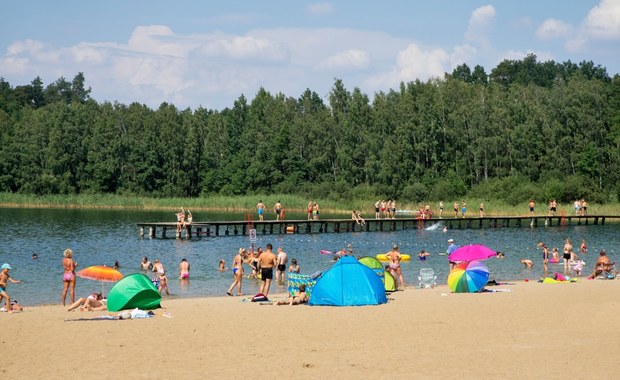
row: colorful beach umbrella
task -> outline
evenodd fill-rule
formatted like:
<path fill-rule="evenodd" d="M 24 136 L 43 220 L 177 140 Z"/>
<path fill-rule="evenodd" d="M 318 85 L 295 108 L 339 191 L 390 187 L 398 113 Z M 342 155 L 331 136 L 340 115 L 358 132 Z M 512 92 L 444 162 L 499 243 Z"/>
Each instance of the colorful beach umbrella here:
<path fill-rule="evenodd" d="M 119 271 L 111 267 L 100 265 L 91 266 L 77 272 L 77 275 L 83 278 L 102 282 L 102 294 L 103 292 L 103 282 L 116 282 L 124 277 Z"/>
<path fill-rule="evenodd" d="M 496 251 L 483 245 L 477 244 L 463 246 L 457 249 L 452 253 L 448 256 L 449 260 L 453 262 L 467 261 L 480 260 L 484 260 L 496 256 Z"/>
<path fill-rule="evenodd" d="M 458 293 L 476 292 L 481 290 L 486 284 L 489 278 L 489 273 L 488 268 L 480 261 L 476 260 L 474 261 L 468 261 L 457 264 L 451 271 L 448 277 L 448 285 L 453 292 Z"/>

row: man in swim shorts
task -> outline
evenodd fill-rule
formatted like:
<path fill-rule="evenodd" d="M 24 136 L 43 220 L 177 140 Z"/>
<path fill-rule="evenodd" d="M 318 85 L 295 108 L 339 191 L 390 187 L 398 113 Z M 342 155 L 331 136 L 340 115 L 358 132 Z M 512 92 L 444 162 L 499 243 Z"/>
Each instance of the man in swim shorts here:
<path fill-rule="evenodd" d="M 281 219 L 282 205 L 280 201 L 278 200 L 274 207 L 274 211 L 276 215 L 276 220 L 280 220 Z"/>
<path fill-rule="evenodd" d="M 280 282 L 284 282 L 284 279 L 287 261 L 288 257 L 286 252 L 284 252 L 282 247 L 279 247 L 278 250 L 277 261 L 277 265 L 276 280 Z"/>
<path fill-rule="evenodd" d="M 187 258 L 182 258 L 181 262 L 179 266 L 179 275 L 180 275 L 179 279 L 185 280 L 189 279 L 190 264 L 189 263 L 186 259 Z"/>
<path fill-rule="evenodd" d="M 259 267 L 261 275 L 261 283 L 259 293 L 261 293 L 267 297 L 269 292 L 271 281 L 273 277 L 273 270 L 277 265 L 277 260 L 276 255 L 272 251 L 273 247 L 270 243 L 266 245 L 266 250 L 260 255 L 259 262 Z"/>
<path fill-rule="evenodd" d="M 263 213 L 264 215 L 265 206 L 261 199 L 259 202 L 256 207 L 260 222 L 264 220 Z"/>

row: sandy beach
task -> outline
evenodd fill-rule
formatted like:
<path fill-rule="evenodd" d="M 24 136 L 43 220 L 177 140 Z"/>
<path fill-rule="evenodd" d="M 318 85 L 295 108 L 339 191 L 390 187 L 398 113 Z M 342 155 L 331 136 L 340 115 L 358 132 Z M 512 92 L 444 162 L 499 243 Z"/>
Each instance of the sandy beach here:
<path fill-rule="evenodd" d="M 237 378 L 242 377 L 350 379 L 369 378 L 445 378 L 454 376 L 480 379 L 613 378 L 620 373 L 619 281 L 585 280 L 578 283 L 554 284 L 524 282 L 488 288 L 510 291 L 473 294 L 452 294 L 446 286 L 429 289 L 412 288 L 391 294 L 387 305 L 364 307 L 271 306 L 247 302 L 248 297 L 225 297 L 164 299 L 154 318 L 130 320 L 77 320 L 113 313 L 68 311 L 60 305 L 30 307 L 20 314 L 0 313 L 2 331 L 2 374 L 9 378 L 167 379 L 176 378 Z M 282 295 L 272 295 L 272 300 L 283 299 Z"/>

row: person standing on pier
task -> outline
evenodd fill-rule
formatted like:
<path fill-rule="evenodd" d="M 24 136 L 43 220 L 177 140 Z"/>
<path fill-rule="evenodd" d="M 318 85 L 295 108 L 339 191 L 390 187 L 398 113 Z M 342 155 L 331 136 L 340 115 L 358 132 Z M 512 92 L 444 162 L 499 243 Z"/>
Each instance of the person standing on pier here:
<path fill-rule="evenodd" d="M 552 199 L 549 204 L 549 215 L 551 216 L 555 216 L 557 211 L 557 201 L 554 199 Z"/>
<path fill-rule="evenodd" d="M 276 255 L 272 251 L 273 247 L 270 243 L 266 245 L 266 249 L 260 256 L 259 263 L 259 267 L 261 275 L 261 283 L 259 293 L 261 293 L 267 298 L 270 288 L 271 282 L 273 278 L 273 270 L 277 265 L 277 260 Z"/>
<path fill-rule="evenodd" d="M 458 218 L 459 208 L 459 206 L 458 202 L 454 202 L 453 206 L 453 210 L 455 214 L 455 218 Z"/>
<path fill-rule="evenodd" d="M 264 214 L 265 206 L 261 199 L 259 202 L 256 207 L 257 208 L 257 212 L 259 217 L 259 221 L 264 221 Z"/>
<path fill-rule="evenodd" d="M 375 219 L 380 219 L 380 206 L 381 200 L 379 200 L 374 204 L 375 210 Z"/>
<path fill-rule="evenodd" d="M 534 215 L 535 209 L 535 203 L 534 199 L 530 199 L 529 204 L 528 202 L 529 210 L 531 215 Z"/>
<path fill-rule="evenodd" d="M 439 218 L 442 218 L 442 216 L 444 209 L 444 203 L 445 202 L 441 201 L 439 203 Z"/>
<path fill-rule="evenodd" d="M 483 216 L 484 218 L 484 203 L 482 202 L 480 202 L 479 209 L 481 219 Z"/>
<path fill-rule="evenodd" d="M 63 282 L 62 301 L 62 305 L 65 306 L 66 295 L 69 290 L 70 293 L 71 303 L 75 303 L 75 287 L 76 279 L 75 270 L 77 267 L 77 263 L 72 259 L 73 251 L 70 249 L 66 249 L 63 254 L 64 257 L 62 263 L 64 271 L 63 272 Z"/>
<path fill-rule="evenodd" d="M 274 211 L 276 215 L 276 220 L 280 220 L 281 219 L 282 205 L 280 201 L 279 199 L 274 206 Z"/>
<path fill-rule="evenodd" d="M 313 202 L 314 201 L 310 200 L 307 207 L 307 220 L 312 220 L 313 208 Z"/>

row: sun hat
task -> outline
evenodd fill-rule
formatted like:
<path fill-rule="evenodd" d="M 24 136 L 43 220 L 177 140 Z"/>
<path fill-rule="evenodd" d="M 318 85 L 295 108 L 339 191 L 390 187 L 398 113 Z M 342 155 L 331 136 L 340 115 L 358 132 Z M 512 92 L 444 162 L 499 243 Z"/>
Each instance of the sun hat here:
<path fill-rule="evenodd" d="M 447 243 L 448 241 L 448 243 L 452 243 L 455 241 L 452 239 L 448 239 Z"/>
<path fill-rule="evenodd" d="M 10 271 L 11 267 L 8 263 L 4 263 L 6 264 L 3 264 L 1 268 L 4 269 L 9 269 Z"/>

